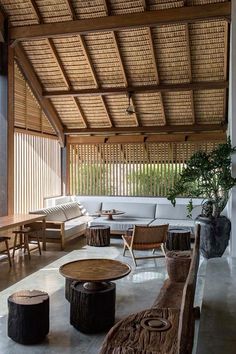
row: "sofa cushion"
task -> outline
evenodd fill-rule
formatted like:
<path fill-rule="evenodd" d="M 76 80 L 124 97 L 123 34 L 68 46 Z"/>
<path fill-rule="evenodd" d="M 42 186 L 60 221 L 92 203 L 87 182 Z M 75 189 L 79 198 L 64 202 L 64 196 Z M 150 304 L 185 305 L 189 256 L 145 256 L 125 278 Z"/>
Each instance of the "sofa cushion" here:
<path fill-rule="evenodd" d="M 63 210 L 60 206 L 53 206 L 55 207 L 45 208 L 40 210 L 29 212 L 32 214 L 42 214 L 46 215 L 45 221 L 66 221 L 67 219 L 65 214 Z"/>
<path fill-rule="evenodd" d="M 179 227 L 183 227 L 188 229 L 192 232 L 194 228 L 194 220 L 188 219 L 172 219 L 165 218 L 161 219 L 155 219 L 154 222 L 153 220 L 149 226 L 153 226 L 165 224 L 169 224 L 169 229 L 172 228 Z"/>
<path fill-rule="evenodd" d="M 99 210 L 100 212 L 101 208 L 102 203 L 100 202 L 91 200 L 83 201 L 80 202 L 78 198 L 78 202 L 80 205 L 82 214 L 85 215 L 95 215 Z"/>
<path fill-rule="evenodd" d="M 150 224 L 153 220 L 154 219 L 148 218 L 138 218 L 118 217 L 114 217 L 114 220 L 109 220 L 105 217 L 98 217 L 89 223 L 89 225 L 105 225 L 110 226 L 110 230 L 113 231 L 119 231 L 122 233 L 124 232 L 135 225 L 141 225 L 146 226 Z"/>
<path fill-rule="evenodd" d="M 187 216 L 188 212 L 186 208 L 186 205 L 176 205 L 175 207 L 170 204 L 157 204 L 155 218 L 165 219 L 188 219 Z"/>
<path fill-rule="evenodd" d="M 110 210 L 115 209 L 121 211 L 125 213 L 125 217 L 144 218 L 149 218 L 154 219 L 156 204 L 141 203 L 129 202 L 103 202 L 102 205 L 102 210 Z"/>
<path fill-rule="evenodd" d="M 69 202 L 71 203 L 61 204 L 60 206 L 64 212 L 66 216 L 67 220 L 71 220 L 69 219 L 80 217 L 78 216 L 82 215 L 81 209 L 78 203 L 74 202 Z"/>

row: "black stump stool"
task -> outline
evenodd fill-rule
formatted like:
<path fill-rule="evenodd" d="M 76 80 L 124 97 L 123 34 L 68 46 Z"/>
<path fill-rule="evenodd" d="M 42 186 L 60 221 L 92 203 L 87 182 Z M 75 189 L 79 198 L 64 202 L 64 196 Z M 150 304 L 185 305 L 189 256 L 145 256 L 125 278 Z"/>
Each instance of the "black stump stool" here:
<path fill-rule="evenodd" d="M 92 225 L 87 231 L 87 244 L 91 246 L 100 247 L 109 246 L 110 244 L 110 227 L 105 225 Z"/>
<path fill-rule="evenodd" d="M 110 282 L 104 283 L 93 283 L 93 287 L 93 288 L 86 289 L 86 283 L 80 282 L 74 282 L 71 286 L 72 293 L 71 294 L 70 305 L 71 303 L 70 312 L 70 323 L 78 330 L 84 333 L 90 334 L 97 333 L 109 330 L 113 326 L 115 319 L 115 311 L 116 289 L 115 283 Z M 92 283 L 87 283 L 91 285 Z"/>
<path fill-rule="evenodd" d="M 166 247 L 169 251 L 176 250 L 182 250 L 180 251 L 190 250 L 191 248 L 191 232 L 185 229 L 184 229 L 178 228 L 180 229 L 170 229 L 168 232 L 167 236 Z"/>
<path fill-rule="evenodd" d="M 25 290 L 14 293 L 8 299 L 8 307 L 9 311 L 8 322 L 8 336 L 16 342 L 23 344 L 35 344 L 41 342 L 49 332 L 49 295 L 45 292 L 40 291 L 36 290 L 28 291 L 30 290 Z"/>

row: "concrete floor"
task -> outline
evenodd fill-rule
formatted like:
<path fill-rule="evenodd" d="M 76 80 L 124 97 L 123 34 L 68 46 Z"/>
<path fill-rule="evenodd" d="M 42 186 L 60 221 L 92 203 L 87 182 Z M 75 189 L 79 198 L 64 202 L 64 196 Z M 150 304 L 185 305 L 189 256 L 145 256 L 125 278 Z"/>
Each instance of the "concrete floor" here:
<path fill-rule="evenodd" d="M 79 332 L 70 325 L 69 320 L 69 303 L 65 300 L 64 293 L 64 278 L 59 274 L 58 269 L 64 263 L 78 259 L 91 258 L 102 258 L 117 259 L 132 264 L 130 257 L 122 257 L 122 241 L 118 238 L 112 238 L 110 247 L 92 247 L 85 245 L 85 239 L 81 238 L 76 242 L 68 246 L 65 252 L 58 251 L 57 246 L 52 246 L 40 257 L 36 251 L 33 252 L 31 261 L 27 260 L 27 256 L 20 254 L 16 257 L 15 266 L 10 270 L 6 261 L 0 261 L 0 267 L 1 293 L 0 300 L 0 353 L 3 354 L 64 354 L 79 353 L 94 354 L 98 353 L 105 334 L 93 335 L 86 335 Z M 7 299 L 10 294 L 23 289 L 36 289 L 43 290 L 49 293 L 50 297 L 50 333 L 42 344 L 31 346 L 26 346 L 18 344 L 11 340 L 7 335 Z M 131 313 L 150 307 L 154 301 L 167 275 L 165 265 L 165 259 L 138 260 L 138 267 L 131 272 L 127 277 L 116 281 L 116 321 Z M 206 262 L 203 262 L 200 267 L 197 290 L 196 303 L 199 305 L 201 301 L 205 276 Z"/>

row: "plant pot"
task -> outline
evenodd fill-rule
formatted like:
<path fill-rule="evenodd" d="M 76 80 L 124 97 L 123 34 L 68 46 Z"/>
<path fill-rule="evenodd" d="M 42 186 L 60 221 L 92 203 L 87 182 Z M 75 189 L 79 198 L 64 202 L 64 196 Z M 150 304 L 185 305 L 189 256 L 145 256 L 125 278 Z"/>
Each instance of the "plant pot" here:
<path fill-rule="evenodd" d="M 208 259 L 212 258 L 221 257 L 228 245 L 230 236 L 231 227 L 231 223 L 229 219 L 225 216 L 221 216 L 217 218 L 211 217 L 199 216 L 195 219 L 195 223 L 200 223 L 201 227 L 200 240 L 200 251 L 204 258 Z"/>

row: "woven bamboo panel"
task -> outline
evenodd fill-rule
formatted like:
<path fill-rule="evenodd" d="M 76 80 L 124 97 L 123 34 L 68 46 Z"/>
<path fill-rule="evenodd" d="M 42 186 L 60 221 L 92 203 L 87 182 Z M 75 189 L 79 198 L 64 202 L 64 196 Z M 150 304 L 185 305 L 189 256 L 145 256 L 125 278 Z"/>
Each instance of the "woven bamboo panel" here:
<path fill-rule="evenodd" d="M 128 83 L 131 85 L 154 84 L 156 83 L 156 79 L 155 75 L 154 64 L 152 60 L 151 48 L 150 47 L 150 42 L 147 29 L 142 28 L 140 29 L 132 29 L 118 32 L 117 35 L 119 45 L 123 60 L 126 70 Z"/>
<path fill-rule="evenodd" d="M 25 50 L 33 66 L 35 71 L 44 87 L 44 89 L 49 91 L 52 89 L 68 89 L 63 79 L 63 77 L 59 69 L 58 65 L 53 56 L 47 41 L 45 40 L 37 40 L 35 41 L 26 41 L 22 42 L 23 47 Z"/>
<path fill-rule="evenodd" d="M 44 197 L 49 197 L 56 196 L 61 194 L 61 157 L 60 146 L 56 139 L 49 139 L 22 133 L 15 133 L 14 138 L 14 209 L 14 213 L 27 213 L 31 210 L 35 210 L 43 208 Z"/>
<path fill-rule="evenodd" d="M 67 21 L 71 19 L 69 11 L 65 1 L 63 0 L 37 0 L 36 3 L 40 13 L 43 19 L 43 22 L 47 23 Z"/>
<path fill-rule="evenodd" d="M 197 143 L 189 143 L 140 143 L 132 144 L 128 143 L 118 144 L 113 143 L 111 144 L 69 144 L 70 175 L 69 182 L 69 193 L 83 195 L 122 195 L 127 196 L 131 195 L 138 196 L 166 196 L 168 189 L 172 187 L 175 179 L 182 170 L 186 161 L 190 158 L 192 154 L 200 149 L 208 152 L 218 146 L 219 142 Z"/>
<path fill-rule="evenodd" d="M 207 124 L 211 123 L 214 124 L 221 123 L 224 119 L 224 90 L 205 90 L 203 91 L 198 91 L 194 92 L 194 102 L 195 110 L 196 122 L 200 124 Z"/>
<path fill-rule="evenodd" d="M 30 25 L 38 23 L 34 13 L 33 10 L 32 6 L 29 0 L 16 0 L 12 1 L 6 0 L 1 0 L 0 2 L 2 6 L 4 9 L 4 11 L 8 17 L 11 25 L 14 26 Z"/>
<path fill-rule="evenodd" d="M 85 0 L 71 0 L 72 5 L 78 19 L 80 19 L 93 18 L 106 16 L 106 12 L 103 0 L 84 1 Z"/>
<path fill-rule="evenodd" d="M 52 102 L 57 112 L 66 128 L 73 128 L 78 127 L 83 128 L 85 127 L 83 119 L 79 110 L 73 98 L 71 97 L 66 97 L 62 99 L 60 98 L 55 98 L 51 99 Z"/>
<path fill-rule="evenodd" d="M 206 4 L 215 3 L 226 2 L 229 0 L 187 0 L 187 4 L 190 6 L 199 5 Z"/>
<path fill-rule="evenodd" d="M 15 121 L 14 123 L 15 127 L 20 128 L 32 130 L 38 132 L 51 134 L 55 134 L 55 133 L 52 127 L 42 110 L 25 80 L 16 64 L 15 66 L 15 77 L 14 94 L 15 102 L 14 117 Z"/>
<path fill-rule="evenodd" d="M 99 127 L 110 127 L 110 124 L 109 119 L 102 101 L 101 97 L 97 96 L 91 97 L 87 96 L 89 97 L 80 97 L 78 100 L 83 111 L 87 119 L 90 128 Z"/>
<path fill-rule="evenodd" d="M 180 92 L 164 93 L 162 96 L 165 109 L 166 121 L 167 119 L 168 124 L 192 124 L 193 122 L 192 110 L 191 93 L 192 92 Z"/>
<path fill-rule="evenodd" d="M 160 93 L 139 93 L 134 95 L 133 96 L 133 101 L 135 105 L 135 110 L 136 114 L 139 118 L 142 125 L 143 126 L 151 126 L 164 125 L 165 123 L 165 119 L 161 95 Z"/>
<path fill-rule="evenodd" d="M 91 70 L 87 61 L 84 53 L 79 36 L 73 36 L 75 37 L 58 38 L 53 40 L 58 54 L 69 79 L 71 86 L 75 89 L 88 88 L 92 88 L 96 87 L 93 76 L 92 75 Z"/>
<path fill-rule="evenodd" d="M 189 68 L 187 48 L 186 25 L 172 25 L 170 26 L 163 26 L 157 27 L 152 29 L 154 48 L 156 53 L 158 69 L 159 77 L 160 81 L 164 83 L 172 83 L 189 82 Z"/>
<path fill-rule="evenodd" d="M 149 11 L 150 10 L 159 10 L 171 8 L 182 7 L 183 5 L 183 0 L 173 1 L 175 0 L 160 0 L 162 1 L 156 0 L 148 0 L 147 2 Z M 186 0 L 185 3 L 188 4 L 188 0 Z M 205 1 L 206 3 L 206 0 L 202 0 Z"/>
<path fill-rule="evenodd" d="M 137 122 L 135 116 L 136 115 L 127 115 L 126 110 L 126 109 L 128 105 L 128 97 L 125 95 L 117 95 L 113 96 L 107 96 L 106 99 L 107 104 L 109 108 L 109 111 L 112 117 L 113 122 L 116 127 L 135 126 L 137 126 Z"/>
<path fill-rule="evenodd" d="M 225 66 L 225 48 L 226 44 L 225 42 L 227 31 L 227 27 L 225 21 L 207 21 L 209 22 L 204 22 L 192 24 L 189 25 L 190 43 L 191 52 L 192 72 L 192 77 L 194 81 L 202 81 L 206 80 L 210 81 L 217 80 L 221 80 L 225 79 L 224 64 Z"/>
<path fill-rule="evenodd" d="M 110 87 L 123 86 L 125 85 L 124 78 L 118 56 L 116 50 L 115 46 L 115 42 L 111 32 L 106 32 L 108 33 L 91 34 L 84 36 L 85 41 L 90 54 L 91 59 L 97 76 L 98 81 L 101 87 Z"/>
<path fill-rule="evenodd" d="M 137 0 L 111 0 L 110 2 L 109 0 L 110 6 L 110 10 L 112 15 L 119 15 L 137 12 L 142 12 L 143 10 L 143 1 Z"/>

